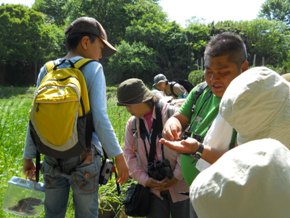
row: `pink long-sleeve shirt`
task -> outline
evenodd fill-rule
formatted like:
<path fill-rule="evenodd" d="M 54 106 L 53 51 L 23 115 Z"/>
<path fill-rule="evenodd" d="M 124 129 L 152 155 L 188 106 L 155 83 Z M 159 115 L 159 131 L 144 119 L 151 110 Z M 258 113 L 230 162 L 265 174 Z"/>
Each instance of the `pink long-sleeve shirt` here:
<path fill-rule="evenodd" d="M 139 119 L 132 116 L 128 121 L 126 127 L 126 131 L 124 149 L 124 155 L 126 159 L 127 163 L 129 167 L 129 173 L 131 177 L 139 183 L 145 186 L 146 183 L 150 176 L 147 173 L 147 160 L 145 147 L 144 142 L 140 136 L 139 127 Z M 180 166 L 179 158 L 179 154 L 163 145 L 164 149 L 164 154 L 165 158 L 169 160 L 173 173 L 174 177 L 178 179 L 178 182 L 170 187 L 169 186 L 169 190 L 173 202 L 176 202 L 188 199 L 188 196 L 180 194 L 180 192 L 189 192 L 189 187 L 185 182 L 183 178 Z M 155 107 L 152 114 L 153 119 L 149 119 L 147 114 L 146 120 L 144 117 L 140 118 L 143 119 L 147 132 L 151 132 L 148 130 L 148 126 L 152 126 L 150 122 L 156 118 Z M 162 156 L 161 145 L 158 141 L 158 136 L 156 142 L 156 154 L 155 159 L 162 160 Z M 163 125 L 168 118 L 167 112 L 169 105 L 165 103 L 161 111 Z M 150 145 L 148 140 L 146 137 L 145 143 L 149 154 L 150 149 Z M 155 195 L 160 197 L 160 192 L 154 189 L 150 189 Z M 136 118 L 136 127 L 134 121 Z M 134 134 L 135 129 L 137 132 Z"/>

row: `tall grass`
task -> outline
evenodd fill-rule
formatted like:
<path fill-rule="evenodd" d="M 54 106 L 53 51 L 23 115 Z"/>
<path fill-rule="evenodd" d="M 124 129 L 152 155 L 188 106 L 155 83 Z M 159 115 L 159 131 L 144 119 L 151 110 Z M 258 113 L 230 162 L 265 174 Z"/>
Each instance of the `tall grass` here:
<path fill-rule="evenodd" d="M 17 217 L 5 212 L 2 210 L 3 206 L 3 200 L 5 192 L 7 188 L 9 179 L 13 176 L 23 177 L 22 170 L 22 157 L 29 112 L 33 96 L 34 88 L 30 87 L 0 87 L 0 185 L 0 217 L 12 218 Z M 108 101 L 108 113 L 113 126 L 121 146 L 124 140 L 124 135 L 126 122 L 129 117 L 129 115 L 124 107 L 118 107 L 116 104 L 116 87 L 109 87 L 107 91 Z M 101 210 L 114 210 L 119 209 L 106 202 L 115 202 L 119 204 L 123 196 L 118 196 L 116 190 L 115 180 L 111 179 L 108 184 L 100 187 L 99 191 L 99 195 L 101 203 Z M 70 198 L 69 206 L 68 208 L 67 217 L 74 217 L 73 212 L 72 199 Z"/>

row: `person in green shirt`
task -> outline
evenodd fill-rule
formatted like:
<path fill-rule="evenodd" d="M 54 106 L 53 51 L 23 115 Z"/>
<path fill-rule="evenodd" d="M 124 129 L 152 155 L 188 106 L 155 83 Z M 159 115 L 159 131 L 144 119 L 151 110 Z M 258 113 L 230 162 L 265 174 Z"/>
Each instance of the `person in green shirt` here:
<path fill-rule="evenodd" d="M 202 143 L 207 132 L 218 113 L 220 100 L 231 81 L 243 72 L 248 69 L 249 65 L 247 59 L 247 52 L 245 44 L 239 35 L 231 32 L 225 32 L 217 35 L 212 38 L 207 45 L 205 50 L 204 57 L 205 69 L 204 73 L 205 83 L 197 86 L 190 92 L 185 101 L 177 113 L 174 114 L 165 124 L 163 130 L 163 136 L 162 143 L 168 146 L 180 144 L 180 140 L 184 138 L 184 133 L 188 139 L 181 141 L 184 146 L 178 152 L 185 153 L 189 153 L 186 151 L 182 152 L 182 149 L 190 149 L 197 155 L 181 155 L 181 163 L 182 171 L 185 181 L 190 185 L 197 174 L 195 167 L 196 162 L 199 157 L 211 164 L 216 161 L 225 151 L 217 150 L 212 149 L 210 146 L 204 145 Z M 194 148 L 187 148 L 186 144 L 190 145 L 194 144 Z M 195 93 L 200 92 L 199 95 Z"/>

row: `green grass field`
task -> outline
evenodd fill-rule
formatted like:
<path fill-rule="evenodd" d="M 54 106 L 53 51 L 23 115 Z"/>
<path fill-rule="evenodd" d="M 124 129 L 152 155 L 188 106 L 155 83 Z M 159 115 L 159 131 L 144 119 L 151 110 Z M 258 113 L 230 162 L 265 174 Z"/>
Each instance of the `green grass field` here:
<path fill-rule="evenodd" d="M 30 107 L 32 101 L 34 89 L 33 87 L 0 87 L 0 185 L 0 217 L 11 218 L 18 217 L 3 211 L 3 201 L 8 184 L 8 182 L 12 176 L 25 177 L 22 173 L 22 157 L 26 131 Z M 124 107 L 118 107 L 116 104 L 116 87 L 110 87 L 107 89 L 108 105 L 108 113 L 113 126 L 120 143 L 122 146 L 124 139 L 125 125 L 129 115 Z M 115 202 L 119 203 L 123 196 L 118 196 L 116 190 L 115 180 L 111 179 L 108 184 L 100 187 L 99 194 L 100 199 L 103 210 L 113 210 L 110 202 Z M 72 199 L 70 199 L 67 215 L 68 218 L 74 217 L 73 212 Z M 123 194 L 127 184 L 121 187 L 122 193 Z"/>

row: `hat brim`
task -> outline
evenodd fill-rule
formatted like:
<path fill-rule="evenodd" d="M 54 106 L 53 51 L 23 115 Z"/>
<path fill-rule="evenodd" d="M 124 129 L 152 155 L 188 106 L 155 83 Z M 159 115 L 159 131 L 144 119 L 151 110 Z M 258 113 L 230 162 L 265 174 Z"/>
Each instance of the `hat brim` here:
<path fill-rule="evenodd" d="M 154 87 L 160 83 L 162 82 L 166 82 L 168 80 L 162 80 L 158 81 L 158 82 L 153 84 L 153 88 Z"/>
<path fill-rule="evenodd" d="M 139 104 L 143 103 L 152 99 L 154 95 L 151 93 L 149 94 L 140 102 L 133 101 L 129 102 L 119 102 L 118 100 L 117 105 L 120 106 L 126 106 L 134 104 Z"/>
<path fill-rule="evenodd" d="M 103 56 L 110 56 L 112 55 L 117 51 L 115 47 L 110 44 L 107 40 L 100 38 L 101 40 L 105 45 L 103 52 Z"/>

